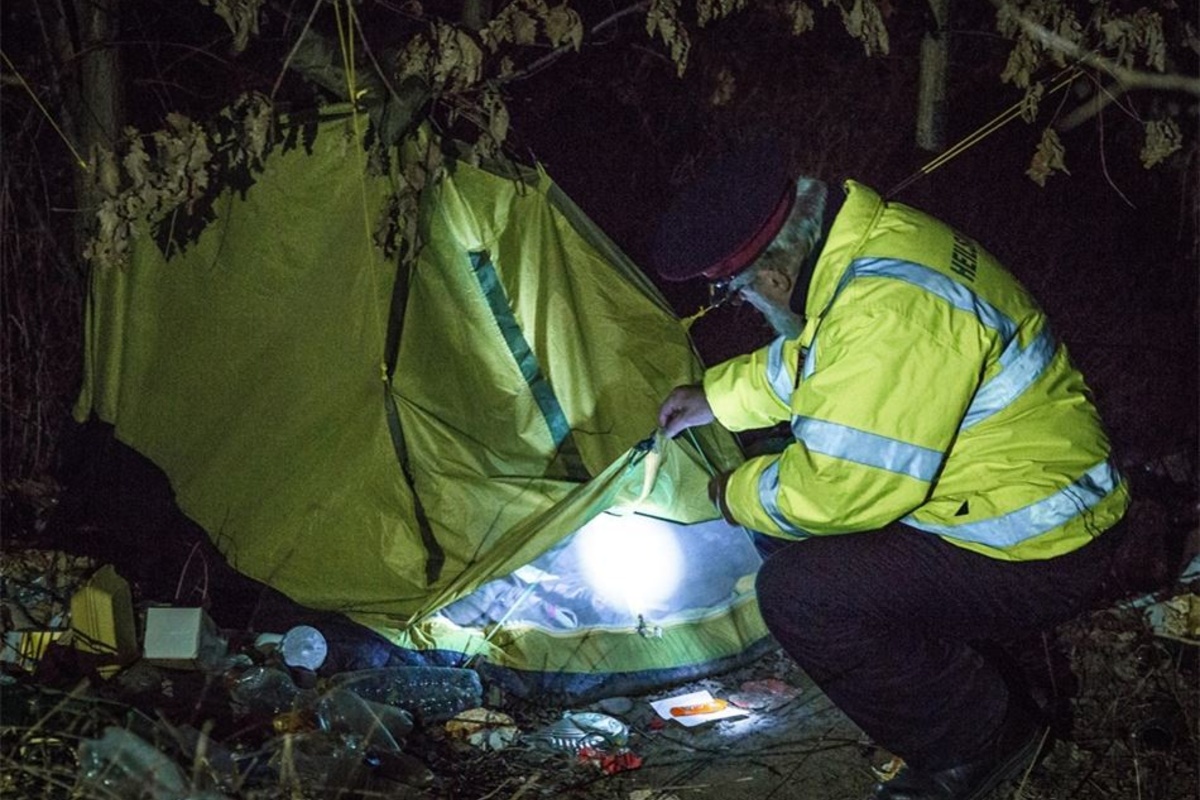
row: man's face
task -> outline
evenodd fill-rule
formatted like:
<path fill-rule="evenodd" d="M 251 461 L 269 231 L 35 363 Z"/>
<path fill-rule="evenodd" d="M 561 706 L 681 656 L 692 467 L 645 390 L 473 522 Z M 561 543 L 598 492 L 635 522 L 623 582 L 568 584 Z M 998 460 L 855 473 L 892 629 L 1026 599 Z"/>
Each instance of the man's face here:
<path fill-rule="evenodd" d="M 791 310 L 790 303 L 793 282 L 786 274 L 767 269 L 747 270 L 735 277 L 729 286 L 735 302 L 745 302 L 759 311 L 777 334 L 792 338 L 800 335 L 804 322 L 802 317 Z"/>

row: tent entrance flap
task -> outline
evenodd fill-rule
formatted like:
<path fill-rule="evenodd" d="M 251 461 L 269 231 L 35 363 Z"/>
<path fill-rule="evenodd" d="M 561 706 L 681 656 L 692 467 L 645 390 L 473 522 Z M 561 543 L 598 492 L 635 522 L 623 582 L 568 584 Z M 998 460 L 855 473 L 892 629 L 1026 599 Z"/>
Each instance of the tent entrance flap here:
<path fill-rule="evenodd" d="M 638 514 L 618 515 L 603 512 L 563 543 L 509 574 L 489 581 L 475 592 L 437 612 L 437 618 L 460 629 L 484 631 L 488 641 L 505 643 L 489 655 L 493 672 L 505 667 L 507 688 L 525 696 L 543 693 L 582 695 L 602 675 L 639 688 L 667 684 L 695 673 L 695 665 L 735 659 L 746 652 L 742 636 L 755 625 L 753 578 L 761 562 L 746 532 L 720 520 L 685 525 Z M 519 662 L 540 664 L 535 675 L 509 661 L 513 652 L 520 652 Z"/>
<path fill-rule="evenodd" d="M 602 512 L 572 536 L 533 561 L 487 583 L 468 596 L 445 607 L 438 613 L 459 626 L 486 628 L 499 624 L 515 627 L 533 627 L 553 631 L 571 631 L 594 626 L 639 628 L 644 634 L 669 627 L 684 616 L 703 615 L 721 607 L 732 597 L 744 598 L 752 592 L 752 577 L 761 563 L 745 532 L 718 520 L 687 525 L 638 514 L 620 515 Z"/>

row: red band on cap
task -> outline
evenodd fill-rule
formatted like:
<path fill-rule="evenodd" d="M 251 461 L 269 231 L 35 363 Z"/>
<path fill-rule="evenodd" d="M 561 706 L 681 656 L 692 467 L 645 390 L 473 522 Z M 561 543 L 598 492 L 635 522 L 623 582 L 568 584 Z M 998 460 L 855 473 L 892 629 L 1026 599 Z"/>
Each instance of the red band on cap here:
<path fill-rule="evenodd" d="M 795 197 L 795 187 L 789 184 L 780 201 L 761 226 L 746 240 L 727 256 L 701 273 L 710 280 L 717 280 L 734 275 L 750 265 L 762 252 L 778 233 L 791 210 Z"/>

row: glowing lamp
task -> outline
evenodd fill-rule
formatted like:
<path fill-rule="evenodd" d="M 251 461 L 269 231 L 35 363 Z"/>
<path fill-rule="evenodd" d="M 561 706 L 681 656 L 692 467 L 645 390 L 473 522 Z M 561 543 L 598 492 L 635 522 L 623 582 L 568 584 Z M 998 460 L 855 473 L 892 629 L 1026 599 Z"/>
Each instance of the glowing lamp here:
<path fill-rule="evenodd" d="M 683 554 L 672 523 L 636 514 L 618 515 L 603 512 L 577 532 L 574 543 L 579 549 L 579 558 L 585 580 L 599 597 L 612 605 L 628 609 L 631 615 L 641 615 L 664 606 L 677 590 L 683 575 Z"/>

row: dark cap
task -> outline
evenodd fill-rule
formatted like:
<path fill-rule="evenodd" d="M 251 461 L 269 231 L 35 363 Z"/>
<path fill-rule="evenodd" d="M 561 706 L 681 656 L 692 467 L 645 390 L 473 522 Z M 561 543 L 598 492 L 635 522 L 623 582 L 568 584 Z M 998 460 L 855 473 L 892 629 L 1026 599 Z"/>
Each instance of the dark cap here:
<path fill-rule="evenodd" d="M 794 196 L 793 180 L 787 171 L 782 152 L 774 140 L 763 138 L 740 146 L 716 158 L 696 180 L 678 195 L 661 219 L 653 241 L 651 255 L 653 266 L 664 279 L 678 281 L 699 277 L 716 280 L 733 275 L 753 263 L 779 231 L 790 212 Z"/>

